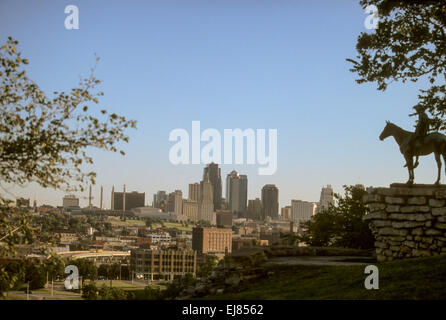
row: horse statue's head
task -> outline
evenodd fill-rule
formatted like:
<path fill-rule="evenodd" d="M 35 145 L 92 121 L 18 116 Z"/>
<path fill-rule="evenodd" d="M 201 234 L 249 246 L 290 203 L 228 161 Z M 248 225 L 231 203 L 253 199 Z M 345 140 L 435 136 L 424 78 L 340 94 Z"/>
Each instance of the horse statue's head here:
<path fill-rule="evenodd" d="M 391 135 L 391 129 L 393 124 L 390 121 L 386 121 L 386 125 L 379 137 L 380 140 L 382 141 Z"/>

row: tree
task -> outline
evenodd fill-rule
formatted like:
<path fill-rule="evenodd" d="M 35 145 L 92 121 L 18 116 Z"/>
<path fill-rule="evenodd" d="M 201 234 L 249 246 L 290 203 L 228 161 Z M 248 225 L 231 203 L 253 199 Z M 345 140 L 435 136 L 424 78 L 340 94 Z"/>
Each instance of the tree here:
<path fill-rule="evenodd" d="M 25 66 L 29 63 L 17 49 L 18 41 L 9 37 L 5 45 L 0 46 L 0 187 L 7 192 L 2 184 L 24 185 L 33 181 L 42 186 L 70 190 L 83 190 L 87 183 L 95 183 L 95 172 L 85 170 L 85 165 L 92 164 L 93 160 L 87 153 L 87 149 L 94 148 L 115 152 L 119 151 L 116 145 L 121 141 L 128 142 L 129 138 L 124 132 L 127 128 L 136 128 L 136 122 L 114 113 L 108 114 L 105 109 L 94 110 L 92 105 L 99 104 L 99 97 L 104 94 L 96 89 L 100 82 L 94 75 L 95 67 L 92 68 L 90 76 L 81 80 L 78 87 L 74 88 L 68 93 L 55 91 L 48 96 L 37 84 L 27 77 Z M 33 242 L 36 229 L 30 226 L 31 216 L 13 207 L 12 202 L 0 194 L 0 256 L 14 256 L 14 244 Z M 0 279 L 8 279 L 3 265 L 0 269 Z M 122 155 L 125 151 L 119 150 Z"/>
<path fill-rule="evenodd" d="M 376 5 L 379 16 L 378 28 L 371 33 L 362 32 L 358 38 L 356 48 L 358 53 L 357 60 L 346 59 L 354 65 L 350 71 L 356 73 L 360 76 L 356 83 L 376 82 L 379 90 L 384 91 L 391 82 L 400 81 L 404 83 L 408 80 L 415 82 L 422 78 L 427 79 L 429 84 L 427 89 L 420 89 L 419 101 L 418 105 L 425 107 L 434 118 L 434 130 L 446 130 L 446 124 L 446 35 L 446 0 L 413 0 L 409 1 L 397 0 L 361 0 L 360 4 L 365 8 L 370 5 Z"/>
<path fill-rule="evenodd" d="M 368 211 L 367 207 L 363 204 L 362 199 L 366 192 L 362 186 L 344 186 L 345 194 L 343 198 L 340 194 L 335 194 L 337 203 L 314 216 L 302 225 L 303 233 L 299 240 L 304 242 L 313 246 L 337 246 L 349 248 L 364 249 L 369 249 L 374 247 L 374 238 L 369 227 L 367 222 L 364 222 L 362 218 Z"/>
<path fill-rule="evenodd" d="M 199 266 L 199 268 L 197 272 L 197 276 L 201 278 L 208 277 L 215 266 L 217 265 L 218 257 L 213 255 L 207 255 L 206 258 L 205 262 Z"/>
<path fill-rule="evenodd" d="M 97 279 L 98 273 L 98 269 L 93 262 L 87 259 L 77 259 L 69 262 L 68 265 L 75 265 L 78 269 L 80 278 L 81 276 L 82 278 L 82 285 L 86 279 L 92 280 L 93 281 Z"/>

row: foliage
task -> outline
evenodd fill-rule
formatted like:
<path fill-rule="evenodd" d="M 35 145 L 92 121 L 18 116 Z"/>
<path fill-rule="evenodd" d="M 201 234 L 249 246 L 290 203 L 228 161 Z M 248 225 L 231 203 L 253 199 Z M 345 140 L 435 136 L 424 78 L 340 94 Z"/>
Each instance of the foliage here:
<path fill-rule="evenodd" d="M 33 181 L 44 187 L 52 187 L 56 189 L 79 190 L 83 191 L 86 183 L 95 183 L 95 172 L 85 172 L 85 165 L 92 164 L 94 160 L 86 153 L 89 147 L 115 152 L 119 151 L 116 146 L 120 141 L 128 142 L 129 138 L 124 132 L 127 127 L 136 128 L 136 122 L 114 113 L 108 114 L 105 109 L 99 110 L 92 109 L 92 105 L 99 103 L 99 97 L 104 94 L 95 90 L 100 81 L 94 77 L 95 68 L 92 68 L 90 77 L 81 80 L 78 87 L 74 88 L 68 93 L 54 91 L 50 97 L 35 82 L 28 78 L 25 68 L 28 62 L 17 49 L 18 41 L 9 37 L 5 45 L 0 46 L 0 188 L 3 184 L 24 185 Z M 31 215 L 13 207 L 11 202 L 0 195 L 0 256 L 5 257 L 14 256 L 14 243 L 31 243 L 35 238 L 36 229 L 31 226 Z M 7 273 L 7 267 L 0 266 L 0 293 L 16 284 L 16 276 L 10 277 Z M 50 229 L 57 227 L 57 223 L 48 227 Z M 45 223 L 40 225 L 45 229 Z"/>
<path fill-rule="evenodd" d="M 374 247 L 374 238 L 369 228 L 367 223 L 362 220 L 363 216 L 369 211 L 362 201 L 363 196 L 366 192 L 362 186 L 344 186 L 345 192 L 345 197 L 335 193 L 337 203 L 314 216 L 302 225 L 303 231 L 300 240 L 313 246 L 334 246 L 350 248 L 367 249 Z"/>
<path fill-rule="evenodd" d="M 194 285 L 197 281 L 196 277 L 195 279 L 191 274 L 187 274 L 175 280 L 168 284 L 167 288 L 163 291 L 161 292 L 162 294 L 160 298 L 163 299 L 173 299 L 177 297 L 187 288 Z"/>
<path fill-rule="evenodd" d="M 82 295 L 83 298 L 89 300 L 127 300 L 133 298 L 133 295 L 124 291 L 123 289 L 112 287 L 110 287 L 105 284 L 103 284 L 99 289 L 94 282 L 90 282 L 90 283 L 83 286 Z"/>
<path fill-rule="evenodd" d="M 97 279 L 98 271 L 98 269 L 93 262 L 93 261 L 86 259 L 77 259 L 68 262 L 67 265 L 75 265 L 78 269 L 79 273 L 79 277 L 82 277 L 82 282 L 83 284 L 86 279 L 92 280 L 93 281 Z"/>
<path fill-rule="evenodd" d="M 356 48 L 358 53 L 357 60 L 346 59 L 353 64 L 351 71 L 360 75 L 356 83 L 376 82 L 379 90 L 385 91 L 389 83 L 399 81 L 404 83 L 408 80 L 415 82 L 422 78 L 427 79 L 429 84 L 429 88 L 420 90 L 419 101 L 418 105 L 425 107 L 432 114 L 434 121 L 434 129 L 446 130 L 446 82 L 446 0 L 413 0 L 409 1 L 395 0 L 361 0 L 360 4 L 365 8 L 369 5 L 377 5 L 379 16 L 378 28 L 372 33 L 362 32 L 358 38 Z"/>
<path fill-rule="evenodd" d="M 17 49 L 18 42 L 9 37 L 7 42 L 0 50 L 0 162 L 0 175 L 2 182 L 20 185 L 31 182 L 36 182 L 44 187 L 71 188 L 73 183 L 77 181 L 79 190 L 84 190 L 85 182 L 95 183 L 95 172 L 83 172 L 82 165 L 93 163 L 93 159 L 87 155 L 86 148 L 91 147 L 117 152 L 116 144 L 121 141 L 127 142 L 128 138 L 123 130 L 128 127 L 136 128 L 136 122 L 114 114 L 108 115 L 105 109 L 100 110 L 99 117 L 94 116 L 94 112 L 89 112 L 92 103 L 99 104 L 98 98 L 104 94 L 95 90 L 100 81 L 94 77 L 94 67 L 91 71 L 90 77 L 80 81 L 79 87 L 72 89 L 70 93 L 54 91 L 53 98 L 44 93 L 37 84 L 28 78 L 24 69 L 28 62 Z"/>
<path fill-rule="evenodd" d="M 217 266 L 218 258 L 217 256 L 211 255 L 207 255 L 206 257 L 206 261 L 198 267 L 197 276 L 201 278 L 203 278 L 208 277 L 215 266 Z"/>

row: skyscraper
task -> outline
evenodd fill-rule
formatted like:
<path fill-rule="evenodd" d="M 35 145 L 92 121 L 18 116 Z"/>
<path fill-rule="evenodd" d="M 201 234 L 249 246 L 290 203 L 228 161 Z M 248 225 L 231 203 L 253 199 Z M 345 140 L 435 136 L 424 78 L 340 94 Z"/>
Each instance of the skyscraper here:
<path fill-rule="evenodd" d="M 145 193 L 139 193 L 135 191 L 131 192 L 119 192 L 115 192 L 113 187 L 112 191 L 111 206 L 112 210 L 121 210 L 128 211 L 134 208 L 141 207 L 145 207 Z"/>
<path fill-rule="evenodd" d="M 188 199 L 197 201 L 198 203 L 200 196 L 200 184 L 198 183 L 192 183 L 194 184 L 189 184 L 189 192 Z"/>
<path fill-rule="evenodd" d="M 279 207 L 278 198 L 278 189 L 275 185 L 271 184 L 266 184 L 262 189 L 262 203 L 263 211 L 262 218 L 265 219 L 269 217 L 273 219 L 277 219 L 278 217 L 278 211 Z"/>
<path fill-rule="evenodd" d="M 327 185 L 327 187 L 323 187 L 321 191 L 320 199 L 317 212 L 320 212 L 324 210 L 325 209 L 329 208 L 330 205 L 334 205 L 334 194 L 331 185 Z"/>
<path fill-rule="evenodd" d="M 294 222 L 299 223 L 310 220 L 313 215 L 315 215 L 317 206 L 316 203 L 299 200 L 291 200 L 291 220 Z"/>
<path fill-rule="evenodd" d="M 200 195 L 198 213 L 199 220 L 209 221 L 211 224 L 215 224 L 215 217 L 213 199 L 213 188 L 211 183 L 209 179 L 209 176 L 206 172 L 204 178 L 200 185 Z"/>
<path fill-rule="evenodd" d="M 261 220 L 262 218 L 262 203 L 260 199 L 258 198 L 256 198 L 256 199 L 248 201 L 247 214 L 247 218 L 255 220 Z"/>
<path fill-rule="evenodd" d="M 166 191 L 158 191 L 153 197 L 153 207 L 156 208 L 162 208 L 167 201 L 168 196 L 167 195 Z"/>
<path fill-rule="evenodd" d="M 246 175 L 240 175 L 237 171 L 233 170 L 230 174 L 227 175 L 226 182 L 226 197 L 228 205 L 228 209 L 239 217 L 244 216 L 246 212 L 247 202 L 247 191 L 248 181 Z"/>
<path fill-rule="evenodd" d="M 171 212 L 176 213 L 174 214 L 181 215 L 182 213 L 182 202 L 183 204 L 182 191 L 180 190 L 175 190 L 175 192 L 170 193 L 168 196 L 168 211 Z"/>
<path fill-rule="evenodd" d="M 221 170 L 218 166 L 218 164 L 214 164 L 213 162 L 209 164 L 204 168 L 203 179 L 204 180 L 206 174 L 208 174 L 210 182 L 211 182 L 213 189 L 213 199 L 214 209 L 216 210 L 221 209 L 222 189 Z"/>

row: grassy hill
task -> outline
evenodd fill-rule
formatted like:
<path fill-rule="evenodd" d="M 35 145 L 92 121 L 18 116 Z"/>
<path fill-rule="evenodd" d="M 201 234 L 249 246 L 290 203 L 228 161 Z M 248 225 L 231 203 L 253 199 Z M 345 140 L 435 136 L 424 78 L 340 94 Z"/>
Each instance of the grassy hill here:
<path fill-rule="evenodd" d="M 379 270 L 379 290 L 367 290 L 364 286 L 364 281 L 367 276 L 364 272 L 365 266 L 272 266 L 267 268 L 274 273 L 267 278 L 239 287 L 237 292 L 226 293 L 222 295 L 204 297 L 204 299 L 259 299 L 263 300 L 272 299 L 383 299 L 446 299 L 446 255 L 433 257 L 413 259 L 380 263 L 375 263 Z"/>

